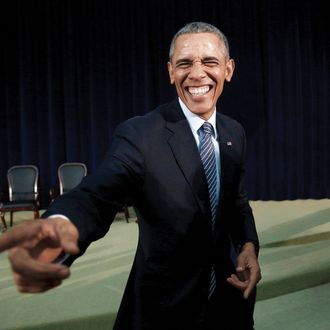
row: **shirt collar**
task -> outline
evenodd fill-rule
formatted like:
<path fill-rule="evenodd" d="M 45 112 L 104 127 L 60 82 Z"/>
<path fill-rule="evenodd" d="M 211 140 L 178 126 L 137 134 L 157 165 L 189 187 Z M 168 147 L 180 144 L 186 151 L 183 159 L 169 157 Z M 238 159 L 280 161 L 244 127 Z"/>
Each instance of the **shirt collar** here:
<path fill-rule="evenodd" d="M 188 122 L 193 133 L 198 134 L 198 131 L 205 121 L 205 120 L 201 118 L 197 115 L 191 112 L 182 101 L 179 97 L 179 102 L 182 110 Z M 216 110 L 215 110 L 212 115 L 209 119 L 208 121 L 213 127 L 215 134 L 215 138 L 217 138 L 216 121 Z"/>

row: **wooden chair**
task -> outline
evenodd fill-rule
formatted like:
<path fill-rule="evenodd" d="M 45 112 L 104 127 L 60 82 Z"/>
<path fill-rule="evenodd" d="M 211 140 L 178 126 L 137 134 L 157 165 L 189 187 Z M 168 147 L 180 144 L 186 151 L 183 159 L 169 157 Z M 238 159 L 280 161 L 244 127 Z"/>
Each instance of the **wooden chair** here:
<path fill-rule="evenodd" d="M 87 174 L 87 166 L 83 163 L 64 163 L 59 166 L 58 170 L 59 188 L 59 194 L 61 195 L 76 187 Z M 129 223 L 129 214 L 127 202 L 125 203 L 122 210 L 125 216 L 126 222 Z M 54 191 L 50 188 L 50 197 L 53 201 L 55 197 Z"/>
<path fill-rule="evenodd" d="M 13 224 L 13 213 L 20 211 L 34 211 L 34 219 L 39 218 L 39 211 L 40 205 L 39 201 L 38 182 L 39 172 L 37 167 L 33 165 L 17 165 L 9 168 L 7 172 L 9 199 L 8 201 L 2 201 L 0 205 L 0 217 L 5 229 L 7 229 L 7 225 L 5 219 L 5 213 L 10 211 L 10 226 L 14 225 Z"/>
<path fill-rule="evenodd" d="M 65 193 L 76 187 L 87 174 L 87 168 L 84 163 L 72 162 L 68 162 L 60 165 L 58 169 L 59 192 L 60 196 Z M 50 196 L 52 202 L 55 197 L 54 189 L 50 189 Z"/>

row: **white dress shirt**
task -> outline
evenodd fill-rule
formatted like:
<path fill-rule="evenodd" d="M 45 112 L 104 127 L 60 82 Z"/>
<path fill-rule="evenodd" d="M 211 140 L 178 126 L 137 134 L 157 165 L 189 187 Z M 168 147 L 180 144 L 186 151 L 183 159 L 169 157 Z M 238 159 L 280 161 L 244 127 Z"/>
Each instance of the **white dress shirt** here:
<path fill-rule="evenodd" d="M 190 126 L 190 128 L 195 139 L 198 148 L 198 150 L 201 142 L 201 137 L 199 133 L 199 130 L 203 124 L 204 124 L 205 120 L 190 111 L 182 101 L 179 97 L 179 102 L 182 110 Z M 215 135 L 212 135 L 212 141 L 214 145 L 215 149 L 215 154 L 217 171 L 217 200 L 219 200 L 220 190 L 220 153 L 219 144 L 217 139 L 216 120 L 216 108 L 212 115 L 207 122 L 209 122 L 213 127 Z"/>

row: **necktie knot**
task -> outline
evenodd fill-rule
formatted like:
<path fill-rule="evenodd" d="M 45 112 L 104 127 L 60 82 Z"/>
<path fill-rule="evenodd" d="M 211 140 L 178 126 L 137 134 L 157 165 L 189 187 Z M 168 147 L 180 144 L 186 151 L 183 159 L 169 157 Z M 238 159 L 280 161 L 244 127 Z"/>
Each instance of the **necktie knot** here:
<path fill-rule="evenodd" d="M 213 131 L 213 126 L 208 122 L 204 122 L 202 126 L 202 128 L 205 134 L 212 135 L 213 135 L 214 129 Z"/>

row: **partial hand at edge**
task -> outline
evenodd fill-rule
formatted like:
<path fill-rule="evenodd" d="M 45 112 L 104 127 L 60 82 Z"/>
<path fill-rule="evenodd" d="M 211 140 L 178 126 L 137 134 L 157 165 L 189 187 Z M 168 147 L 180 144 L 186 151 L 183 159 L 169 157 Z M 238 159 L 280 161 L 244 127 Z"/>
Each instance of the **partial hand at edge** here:
<path fill-rule="evenodd" d="M 227 280 L 229 283 L 241 291 L 242 291 L 244 299 L 247 299 L 251 293 L 254 288 L 261 279 L 261 272 L 256 253 L 253 243 L 246 243 L 243 248 L 242 252 L 240 253 L 238 257 L 236 270 L 237 274 L 232 274 Z"/>
<path fill-rule="evenodd" d="M 76 227 L 70 222 L 61 218 L 53 218 L 51 219 L 35 220 L 18 225 L 14 227 L 4 234 L 5 236 L 0 238 L 0 248 L 10 248 L 9 253 L 9 260 L 11 264 L 15 283 L 17 287 L 18 291 L 32 293 L 44 292 L 61 284 L 63 280 L 70 276 L 70 271 L 68 267 L 64 265 L 53 263 L 61 253 L 76 254 L 79 252 L 77 244 L 78 238 L 78 232 Z"/>

